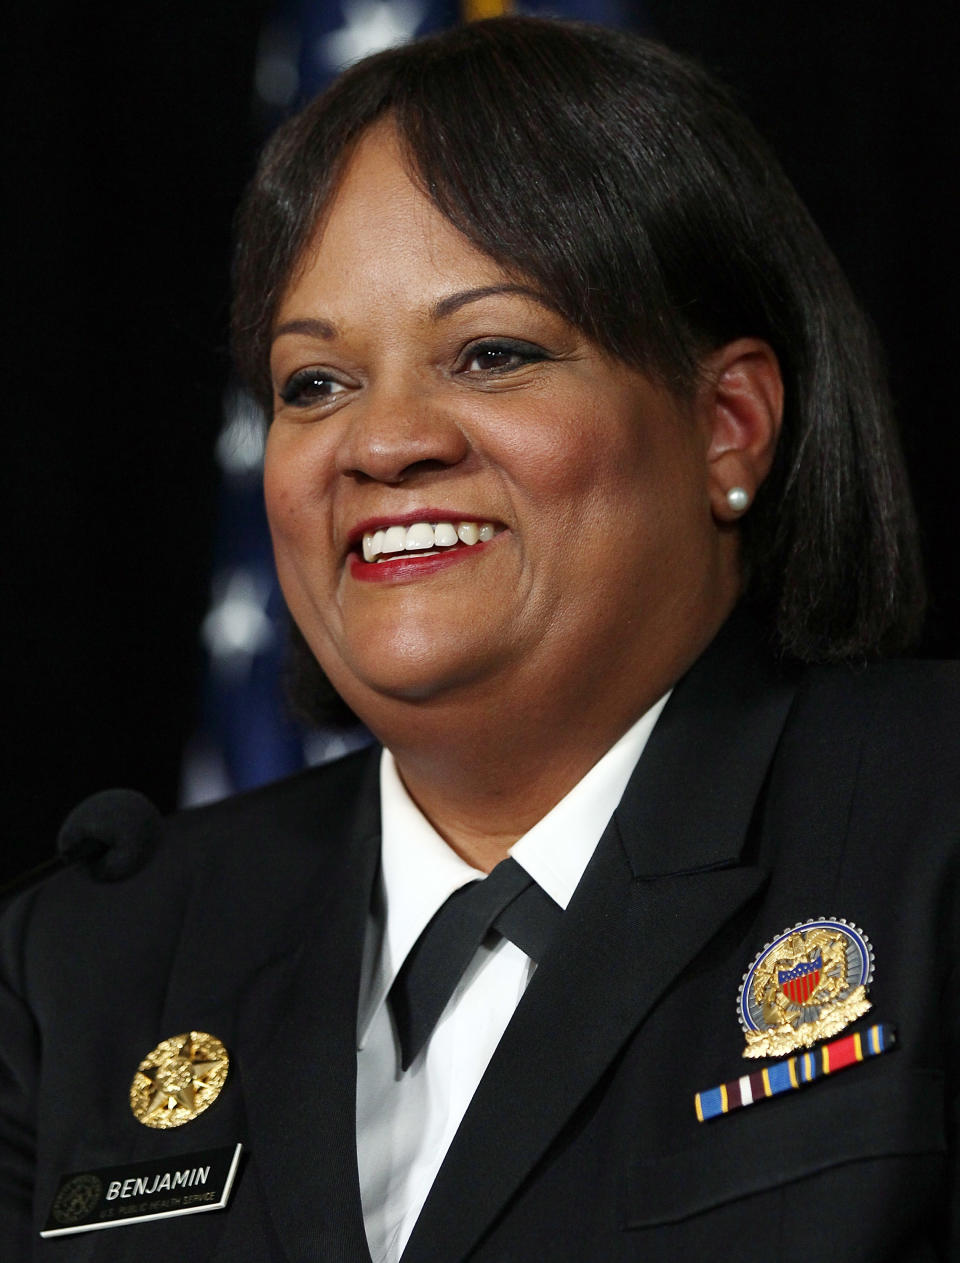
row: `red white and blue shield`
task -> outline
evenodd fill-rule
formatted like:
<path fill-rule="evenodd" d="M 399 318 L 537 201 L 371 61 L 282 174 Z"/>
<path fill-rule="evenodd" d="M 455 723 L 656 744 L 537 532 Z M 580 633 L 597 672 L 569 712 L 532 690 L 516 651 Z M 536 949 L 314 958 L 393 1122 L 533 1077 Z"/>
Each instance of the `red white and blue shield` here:
<path fill-rule="evenodd" d="M 814 961 L 802 961 L 788 971 L 778 970 L 778 983 L 783 992 L 791 1002 L 802 1006 L 806 1005 L 819 984 L 822 968 L 822 952 Z"/>

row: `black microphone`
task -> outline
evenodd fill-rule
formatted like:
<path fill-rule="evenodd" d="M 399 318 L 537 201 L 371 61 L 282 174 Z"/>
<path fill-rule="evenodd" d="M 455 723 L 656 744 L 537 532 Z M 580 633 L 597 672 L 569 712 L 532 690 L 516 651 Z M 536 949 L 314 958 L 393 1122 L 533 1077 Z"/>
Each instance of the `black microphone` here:
<path fill-rule="evenodd" d="M 159 837 L 161 820 L 160 812 L 151 801 L 137 791 L 119 788 L 102 791 L 86 799 L 71 811 L 60 830 L 57 841 L 57 850 L 65 864 L 85 862 L 94 878 L 100 881 L 118 881 L 131 876 L 142 868 L 153 853 Z"/>
<path fill-rule="evenodd" d="M 70 812 L 60 830 L 57 840 L 57 856 L 38 865 L 0 889 L 0 904 L 57 870 L 76 864 L 84 864 L 95 880 L 109 882 L 122 880 L 133 875 L 147 864 L 159 840 L 162 817 L 156 806 L 140 792 L 127 789 L 112 789 L 99 792 L 81 802 Z"/>

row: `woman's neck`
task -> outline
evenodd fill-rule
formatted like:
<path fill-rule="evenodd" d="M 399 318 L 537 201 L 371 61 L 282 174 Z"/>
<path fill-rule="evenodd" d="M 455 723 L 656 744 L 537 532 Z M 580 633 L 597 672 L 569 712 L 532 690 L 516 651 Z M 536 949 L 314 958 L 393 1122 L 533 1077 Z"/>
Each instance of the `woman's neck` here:
<path fill-rule="evenodd" d="M 498 679 L 418 700 L 379 697 L 363 708 L 349 695 L 346 699 L 392 753 L 408 793 L 439 834 L 468 863 L 487 871 L 506 855 L 510 847 L 558 803 L 636 721 L 668 691 L 713 638 L 726 613 L 725 609 L 706 625 L 695 642 L 678 645 L 677 639 L 661 638 L 643 661 L 643 669 L 612 669 L 608 661 L 545 682 L 524 664 L 509 683 Z"/>
<path fill-rule="evenodd" d="M 394 756 L 402 781 L 420 810 L 454 851 L 472 865 L 487 872 L 505 856 L 512 845 L 563 799 L 618 740 L 669 689 L 673 679 L 658 682 L 642 695 L 627 696 L 625 689 L 620 706 L 591 706 L 585 698 L 563 699 L 549 693 L 535 706 L 526 706 L 521 714 L 513 713 L 509 694 L 503 691 L 486 706 L 469 705 L 459 714 L 451 702 L 425 704 L 414 722 L 399 724 L 392 733 L 379 733 Z"/>

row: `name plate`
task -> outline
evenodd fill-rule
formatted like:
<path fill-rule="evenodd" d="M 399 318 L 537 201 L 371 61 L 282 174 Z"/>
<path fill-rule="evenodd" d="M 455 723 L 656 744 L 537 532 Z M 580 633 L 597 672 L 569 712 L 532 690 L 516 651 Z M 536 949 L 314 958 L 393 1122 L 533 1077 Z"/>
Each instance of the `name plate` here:
<path fill-rule="evenodd" d="M 225 1208 L 234 1182 L 242 1147 L 238 1142 L 234 1147 L 228 1146 L 180 1156 L 70 1174 L 62 1178 L 45 1227 L 39 1235 L 46 1238 Z"/>

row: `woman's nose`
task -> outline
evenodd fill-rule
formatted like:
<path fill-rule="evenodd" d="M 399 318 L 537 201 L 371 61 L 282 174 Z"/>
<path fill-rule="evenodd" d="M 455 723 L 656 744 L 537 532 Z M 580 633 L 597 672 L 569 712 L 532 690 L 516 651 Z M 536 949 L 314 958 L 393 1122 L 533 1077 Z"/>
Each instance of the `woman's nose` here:
<path fill-rule="evenodd" d="M 357 478 L 395 484 L 406 482 L 420 474 L 452 467 L 464 460 L 471 448 L 466 435 L 449 410 L 439 400 L 424 392 L 404 389 L 368 389 L 367 397 L 355 401 L 345 418 L 346 426 L 337 454 L 337 466 L 340 473 Z"/>

